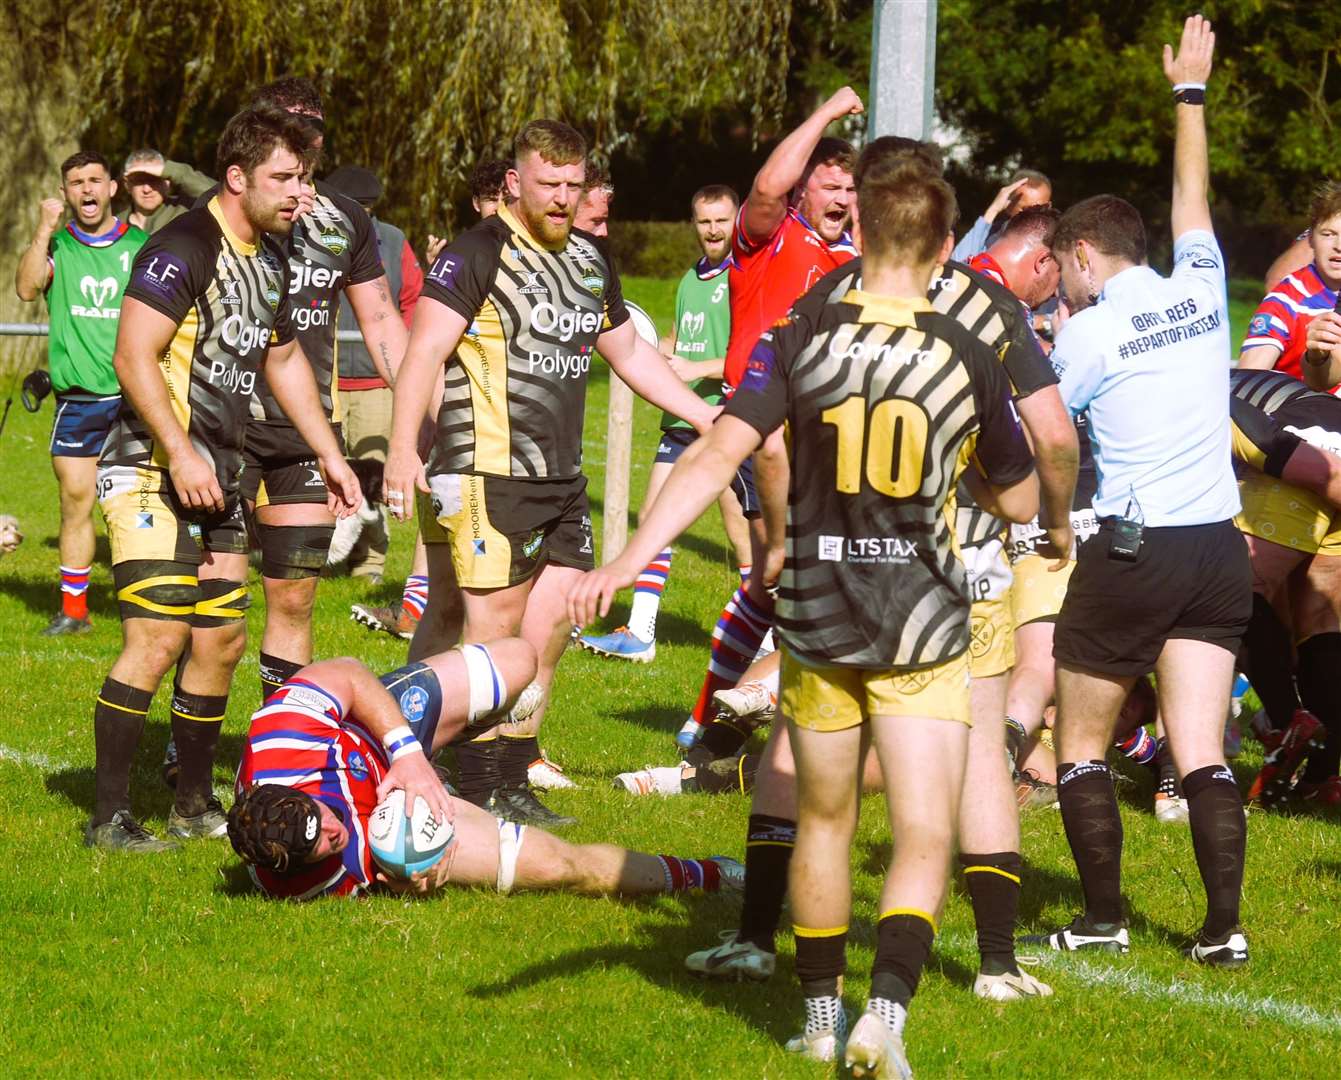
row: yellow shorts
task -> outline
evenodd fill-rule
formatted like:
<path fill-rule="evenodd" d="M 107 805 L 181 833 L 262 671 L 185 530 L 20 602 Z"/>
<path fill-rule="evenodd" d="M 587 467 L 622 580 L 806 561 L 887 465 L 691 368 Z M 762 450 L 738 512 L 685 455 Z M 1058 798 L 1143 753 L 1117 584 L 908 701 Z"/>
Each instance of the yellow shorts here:
<path fill-rule="evenodd" d="M 99 468 L 97 482 L 99 503 L 108 532 L 113 565 L 135 561 L 171 562 L 199 566 L 204 552 L 245 554 L 249 548 L 241 502 L 233 495 L 223 512 L 184 511 L 178 502 L 166 472 L 157 469 L 116 466 Z"/>
<path fill-rule="evenodd" d="M 800 661 L 784 647 L 781 651 L 780 704 L 783 713 L 800 727 L 818 731 L 840 731 L 859 726 L 872 716 L 905 716 L 952 720 L 970 725 L 969 696 L 969 668 L 967 652 L 939 666 L 904 672 L 871 670 L 831 666 L 813 666 Z"/>
<path fill-rule="evenodd" d="M 1015 660 L 1012 613 L 1013 586 L 1005 594 L 993 599 L 974 601 L 971 608 L 969 662 L 970 673 L 973 678 L 986 678 L 1006 673 L 1014 666 Z"/>
<path fill-rule="evenodd" d="M 1306 553 L 1333 556 L 1341 556 L 1341 515 L 1329 503 L 1309 492 L 1261 474 L 1250 473 L 1238 481 L 1242 510 L 1234 521 L 1242 533 Z"/>
<path fill-rule="evenodd" d="M 1060 611 L 1066 595 L 1067 586 L 1076 564 L 1072 559 L 1064 569 L 1053 572 L 1049 569 L 1054 560 L 1038 555 L 1026 555 L 1013 563 L 1014 579 L 1011 595 L 1012 623 L 1015 628 L 1043 619 L 1054 620 Z"/>

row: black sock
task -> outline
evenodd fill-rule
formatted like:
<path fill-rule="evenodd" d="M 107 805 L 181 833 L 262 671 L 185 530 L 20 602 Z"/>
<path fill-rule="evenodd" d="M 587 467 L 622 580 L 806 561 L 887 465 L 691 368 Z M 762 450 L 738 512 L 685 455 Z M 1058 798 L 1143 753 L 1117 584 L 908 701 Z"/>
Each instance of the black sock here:
<path fill-rule="evenodd" d="M 796 954 L 795 963 L 798 978 L 805 997 L 837 996 L 839 979 L 845 974 L 847 927 L 827 929 L 794 926 Z"/>
<path fill-rule="evenodd" d="M 1189 818 L 1194 850 L 1207 897 L 1207 914 L 1203 930 L 1210 938 L 1219 938 L 1238 926 L 1246 844 L 1246 823 L 1240 791 L 1232 773 L 1226 765 L 1211 765 L 1194 771 L 1184 778 L 1183 787 L 1188 800 Z"/>
<path fill-rule="evenodd" d="M 529 787 L 528 772 L 530 764 L 541 757 L 537 735 L 517 737 L 501 733 L 499 740 L 500 746 L 500 770 L 502 786 L 518 788 Z"/>
<path fill-rule="evenodd" d="M 1028 737 L 1027 733 L 1021 723 L 1010 716 L 1005 716 L 1007 749 L 1013 768 L 1018 769 L 1021 757 L 1021 752 Z"/>
<path fill-rule="evenodd" d="M 178 771 L 176 790 L 176 810 L 182 816 L 194 816 L 204 812 L 213 793 L 212 769 L 228 698 L 226 694 L 217 696 L 191 694 L 178 689 L 173 695 L 171 713 L 172 737 L 177 749 Z"/>
<path fill-rule="evenodd" d="M 1309 753 L 1302 779 L 1311 783 L 1319 783 L 1337 775 L 1341 764 L 1341 677 L 1341 633 L 1332 632 L 1312 636 L 1298 646 L 1298 675 L 1299 689 L 1305 707 L 1326 725 L 1327 734 L 1324 746 Z"/>
<path fill-rule="evenodd" d="M 880 918 L 877 930 L 877 945 L 873 964 L 871 997 L 882 997 L 907 1007 L 917 988 L 934 939 L 935 929 L 929 917 L 901 912 L 886 914 Z"/>
<path fill-rule="evenodd" d="M 109 822 L 117 810 L 130 810 L 129 789 L 130 771 L 154 691 L 142 690 L 119 682 L 108 677 L 97 694 L 94 712 L 95 756 L 95 806 L 92 823 L 98 825 Z"/>
<path fill-rule="evenodd" d="M 1254 592 L 1252 614 L 1239 652 L 1238 665 L 1259 697 L 1272 727 L 1283 730 L 1291 722 L 1294 712 L 1301 704 L 1292 676 L 1293 662 L 1291 635 L 1265 597 Z"/>
<path fill-rule="evenodd" d="M 1115 923 L 1122 920 L 1120 869 L 1123 832 L 1110 772 L 1106 762 L 1093 760 L 1077 763 L 1058 764 L 1058 797 L 1066 835 L 1076 863 L 1085 898 L 1086 913 L 1094 922 Z"/>
<path fill-rule="evenodd" d="M 738 940 L 747 941 L 769 952 L 776 952 L 774 940 L 787 890 L 789 868 L 796 837 L 796 821 L 751 813 L 749 817 L 745 859 L 746 875 Z"/>
<path fill-rule="evenodd" d="M 708 755 L 710 760 L 735 756 L 744 745 L 753 729 L 744 723 L 719 718 L 714 720 L 706 727 L 694 749 L 701 750 Z"/>
<path fill-rule="evenodd" d="M 711 794 L 728 793 L 748 793 L 752 790 L 761 755 L 743 755 L 735 758 L 723 758 L 696 765 L 694 775 L 683 780 L 682 789 L 685 793 L 699 792 Z"/>
<path fill-rule="evenodd" d="M 981 971 L 988 975 L 1019 974 L 1014 951 L 1014 938 L 1021 888 L 1022 858 L 1018 852 L 1002 852 L 982 855 L 960 854 L 959 860 L 964 872 L 964 882 L 972 903 L 976 927 Z"/>
<path fill-rule="evenodd" d="M 498 737 L 456 744 L 455 748 L 458 771 L 457 787 L 462 797 L 477 805 L 483 805 L 494 790 L 502 785 L 501 772 L 501 745 Z"/>
<path fill-rule="evenodd" d="M 1176 770 L 1168 742 L 1167 737 L 1160 737 L 1157 743 L 1155 762 L 1157 777 L 1156 792 L 1171 798 L 1182 796 L 1182 790 L 1177 778 Z"/>
<path fill-rule="evenodd" d="M 259 656 L 258 665 L 262 699 L 263 701 L 281 687 L 283 683 L 307 665 L 280 658 L 263 652 Z"/>

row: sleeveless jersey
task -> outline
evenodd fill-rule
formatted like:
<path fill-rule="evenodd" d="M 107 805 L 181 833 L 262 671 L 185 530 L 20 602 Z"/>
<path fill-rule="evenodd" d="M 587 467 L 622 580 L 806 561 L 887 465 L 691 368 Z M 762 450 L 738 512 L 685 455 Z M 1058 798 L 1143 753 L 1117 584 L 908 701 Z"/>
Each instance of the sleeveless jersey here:
<path fill-rule="evenodd" d="M 907 670 L 941 664 L 963 653 L 969 641 L 967 574 L 946 515 L 955 485 L 972 458 L 989 481 L 1005 487 L 1029 475 L 1033 460 L 1011 405 L 1009 383 L 993 351 L 925 301 L 893 300 L 853 291 L 836 303 L 821 306 L 815 320 L 798 313 L 761 337 L 725 410 L 765 435 L 787 421 L 791 435 L 791 475 L 785 565 L 780 579 L 776 624 L 780 639 L 803 661 L 876 670 Z"/>
<path fill-rule="evenodd" d="M 603 241 L 580 230 L 572 230 L 566 245 L 556 252 L 539 245 L 506 207 L 459 236 L 437 259 L 425 280 L 421 299 L 443 304 L 467 320 L 468 327 L 445 374 L 444 393 L 428 470 L 432 474 L 468 473 L 527 479 L 570 479 L 580 475 L 587 380 L 598 337 L 629 319 L 617 276 Z"/>
<path fill-rule="evenodd" d="M 53 236 L 48 249 L 52 274 L 45 293 L 49 314 L 49 369 L 55 392 L 80 391 L 99 396 L 117 395 L 120 391 L 113 360 L 121 301 L 135 256 L 149 237 L 140 229 L 119 221 L 112 230 L 100 237 L 89 236 L 70 223 Z"/>
<path fill-rule="evenodd" d="M 283 252 L 271 238 L 263 236 L 259 245 L 243 242 L 229 228 L 216 199 L 173 220 L 148 240 L 136 258 L 125 295 L 149 305 L 178 324 L 160 364 L 175 416 L 198 453 L 211 464 L 226 496 L 238 489 L 248 405 L 262 376 L 262 366 L 269 347 L 292 340 Z M 167 456 L 127 400 L 100 456 L 106 488 L 99 492 L 101 499 L 120 490 L 157 491 L 166 480 Z"/>
<path fill-rule="evenodd" d="M 729 279 L 729 259 L 712 268 L 704 257 L 681 277 L 677 290 L 674 354 L 686 360 L 697 361 L 725 358 L 731 326 Z M 723 399 L 721 379 L 696 379 L 690 386 L 708 405 L 719 405 Z M 662 430 L 692 427 L 689 423 L 663 411 L 661 425 Z"/>
<path fill-rule="evenodd" d="M 375 880 L 366 822 L 378 803 L 377 789 L 389 767 L 382 747 L 367 731 L 344 716 L 339 702 L 314 684 L 295 677 L 270 696 L 252 717 L 235 783 L 235 796 L 240 798 L 251 785 L 278 784 L 300 790 L 335 811 L 349 831 L 349 843 L 343 850 L 288 875 L 249 865 L 252 879 L 261 890 L 272 896 L 306 899 L 324 895 L 352 895 L 368 888 Z"/>

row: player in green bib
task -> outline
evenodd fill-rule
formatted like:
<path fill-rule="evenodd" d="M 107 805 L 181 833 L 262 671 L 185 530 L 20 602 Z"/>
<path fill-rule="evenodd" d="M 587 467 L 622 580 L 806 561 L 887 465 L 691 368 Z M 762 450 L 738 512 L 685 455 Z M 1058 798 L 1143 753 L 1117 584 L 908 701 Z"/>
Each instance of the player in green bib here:
<path fill-rule="evenodd" d="M 683 275 L 677 290 L 675 330 L 663 343 L 671 369 L 711 405 L 721 405 L 724 359 L 730 334 L 729 259 L 733 226 L 739 203 L 737 194 L 725 185 L 710 185 L 697 191 L 691 201 L 691 215 L 703 257 Z M 638 577 L 627 625 L 605 635 L 583 635 L 579 644 L 598 655 L 649 663 L 655 656 L 655 630 L 660 603 L 670 570 L 673 551 L 668 547 L 646 566 Z M 759 514 L 748 460 L 730 489 L 718 499 L 724 526 L 735 552 L 742 579 L 749 577 L 750 543 L 746 519 Z M 668 412 L 663 412 L 659 444 L 639 519 L 653 503 L 673 465 L 697 436 L 690 424 Z"/>
<path fill-rule="evenodd" d="M 21 299 L 32 302 L 44 293 L 49 311 L 49 372 L 57 403 L 50 450 L 59 487 L 61 516 L 59 542 L 62 608 L 41 633 L 48 637 L 88 631 L 87 587 L 96 544 L 92 517 L 98 454 L 119 410 L 122 397 L 112 362 L 122 297 L 135 255 L 148 238 L 145 232 L 117 219 L 109 208 L 117 187 L 105 157 L 85 150 L 68 158 L 61 166 L 63 199 L 49 198 L 41 202 L 37 228 L 16 272 L 16 292 Z M 62 229 L 58 226 L 67 206 L 73 218 Z"/>

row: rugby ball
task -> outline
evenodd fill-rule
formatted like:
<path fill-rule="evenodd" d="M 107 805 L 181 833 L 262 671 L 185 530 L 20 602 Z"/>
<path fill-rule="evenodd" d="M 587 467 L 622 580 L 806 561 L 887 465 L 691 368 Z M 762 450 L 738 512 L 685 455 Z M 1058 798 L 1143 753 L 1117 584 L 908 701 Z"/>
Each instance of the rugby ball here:
<path fill-rule="evenodd" d="M 368 832 L 372 856 L 377 865 L 390 876 L 406 879 L 433 866 L 440 860 L 454 839 L 454 828 L 451 822 L 440 821 L 432 816 L 424 799 L 417 796 L 412 814 L 407 816 L 405 810 L 405 791 L 395 789 L 376 807 L 369 819 Z"/>
<path fill-rule="evenodd" d="M 625 304 L 637 333 L 642 339 L 655 348 L 659 346 L 659 340 L 654 322 L 645 310 L 633 302 L 625 300 Z"/>

